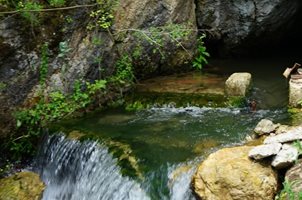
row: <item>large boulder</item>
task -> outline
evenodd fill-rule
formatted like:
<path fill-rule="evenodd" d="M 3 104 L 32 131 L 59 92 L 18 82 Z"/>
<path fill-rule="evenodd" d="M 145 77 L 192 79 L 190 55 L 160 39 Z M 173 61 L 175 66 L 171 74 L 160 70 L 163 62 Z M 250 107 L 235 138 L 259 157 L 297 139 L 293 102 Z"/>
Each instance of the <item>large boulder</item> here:
<path fill-rule="evenodd" d="M 230 96 L 245 96 L 249 89 L 251 84 L 251 79 L 252 77 L 250 73 L 246 73 L 234 73 L 226 80 L 225 85 L 225 90 L 227 95 Z"/>
<path fill-rule="evenodd" d="M 302 79 L 291 79 L 289 82 L 289 105 L 293 107 L 296 107 L 301 104 L 300 103 L 302 99 Z"/>
<path fill-rule="evenodd" d="M 271 42 L 280 40 L 284 33 L 286 33 L 292 24 L 291 21 L 295 18 L 295 14 L 299 12 L 299 0 L 294 0 L 290 1 L 286 0 L 278 0 L 274 1 L 268 0 L 252 0 L 254 1 L 238 0 L 229 1 L 221 0 L 197 0 L 197 21 L 199 28 L 209 31 L 210 40 L 219 41 L 220 49 L 224 53 L 228 53 L 233 52 L 237 53 L 239 48 L 251 46 L 264 45 L 264 42 Z M 248 49 L 242 48 L 246 51 Z"/>
<path fill-rule="evenodd" d="M 246 146 L 239 146 L 241 147 L 226 148 L 218 151 L 210 155 L 199 167 L 193 179 L 193 186 L 196 193 L 201 199 L 210 200 L 266 200 L 273 199 L 277 191 L 277 176 L 273 169 L 269 166 L 253 162 L 253 161 L 248 158 L 248 152 L 254 147 Z"/>
<path fill-rule="evenodd" d="M 40 180 L 39 175 L 36 174 L 32 172 L 21 172 L 6 178 L 0 179 L 0 199 L 3 200 L 37 200 L 41 199 L 45 186 L 43 182 Z"/>

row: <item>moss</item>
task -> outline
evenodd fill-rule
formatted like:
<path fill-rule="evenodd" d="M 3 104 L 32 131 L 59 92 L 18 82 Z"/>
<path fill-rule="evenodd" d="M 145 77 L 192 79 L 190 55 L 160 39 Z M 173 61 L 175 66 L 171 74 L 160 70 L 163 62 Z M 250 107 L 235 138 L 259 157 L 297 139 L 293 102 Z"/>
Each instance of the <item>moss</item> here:
<path fill-rule="evenodd" d="M 230 96 L 232 97 L 228 97 L 228 101 L 227 104 L 232 107 L 243 107 L 245 106 L 246 98 L 243 96 Z"/>
<path fill-rule="evenodd" d="M 103 144 L 108 147 L 109 152 L 118 160 L 117 164 L 121 167 L 121 171 L 123 175 L 128 176 L 142 180 L 143 180 L 143 175 L 141 171 L 139 166 L 138 161 L 133 153 L 133 152 L 130 145 L 119 141 L 115 141 L 114 139 L 107 138 L 109 139 L 104 139 L 99 136 L 95 134 L 91 133 L 86 134 L 79 131 L 73 131 L 69 133 L 68 138 L 70 139 L 74 139 L 78 140 L 82 142 L 89 140 L 96 141 Z"/>
<path fill-rule="evenodd" d="M 302 121 L 302 110 L 300 108 L 296 108 L 290 107 L 289 109 L 288 107 L 288 112 L 290 115 L 292 125 L 301 125 Z"/>
<path fill-rule="evenodd" d="M 45 187 L 42 181 L 40 180 L 39 175 L 36 174 L 31 172 L 23 172 L 16 174 L 6 178 L 0 180 L 0 199 L 3 200 L 16 200 L 20 199 L 25 200 L 36 200 L 41 199 L 43 191 Z"/>
<path fill-rule="evenodd" d="M 187 94 L 175 93 L 171 93 L 149 92 L 142 92 L 138 93 L 134 93 L 130 94 L 125 98 L 126 105 L 127 110 L 136 110 L 144 108 L 148 108 L 152 105 L 153 106 L 160 106 L 168 104 L 172 104 L 177 107 L 193 106 L 222 107 L 240 107 L 244 106 L 245 98 L 243 97 L 227 97 L 223 95 L 217 94 L 199 94 L 191 93 Z"/>

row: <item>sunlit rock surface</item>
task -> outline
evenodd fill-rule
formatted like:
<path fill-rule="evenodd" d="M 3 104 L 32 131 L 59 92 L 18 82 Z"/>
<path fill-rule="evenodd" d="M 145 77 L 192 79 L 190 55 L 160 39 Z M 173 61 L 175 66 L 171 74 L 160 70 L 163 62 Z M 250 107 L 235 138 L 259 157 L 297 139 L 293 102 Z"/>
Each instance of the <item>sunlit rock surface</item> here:
<path fill-rule="evenodd" d="M 230 96 L 245 96 L 250 88 L 252 77 L 250 73 L 249 73 L 243 72 L 245 73 L 234 73 L 226 80 L 225 85 L 225 90 L 227 95 Z"/>
<path fill-rule="evenodd" d="M 242 147 L 226 148 L 222 149 L 210 155 L 199 167 L 193 179 L 194 190 L 200 199 L 213 200 L 264 200 L 273 199 L 277 191 L 277 176 L 270 166 L 267 166 L 260 164 L 254 162 L 248 158 L 248 152 L 253 148 L 246 146 L 240 146 Z"/>
<path fill-rule="evenodd" d="M 39 175 L 32 172 L 22 172 L 15 174 L 6 178 L 0 179 L 0 199 L 3 200 L 39 200 L 42 198 L 42 194 L 45 187 L 43 182 L 40 180 Z"/>
<path fill-rule="evenodd" d="M 249 153 L 249 157 L 256 159 L 262 159 L 274 155 L 278 154 L 282 146 L 282 144 L 280 143 L 270 143 L 272 144 L 260 145 L 252 149 Z"/>

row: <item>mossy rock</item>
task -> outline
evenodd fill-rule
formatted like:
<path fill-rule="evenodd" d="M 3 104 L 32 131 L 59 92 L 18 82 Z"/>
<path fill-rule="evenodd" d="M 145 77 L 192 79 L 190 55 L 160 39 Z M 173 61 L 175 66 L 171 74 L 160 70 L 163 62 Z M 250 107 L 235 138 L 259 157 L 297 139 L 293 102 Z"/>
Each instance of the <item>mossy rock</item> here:
<path fill-rule="evenodd" d="M 39 175 L 32 172 L 21 172 L 5 178 L 4 178 L 0 180 L 0 199 L 3 200 L 38 200 L 42 198 L 43 191 L 45 187 L 44 183 L 40 180 Z"/>
<path fill-rule="evenodd" d="M 155 105 L 157 106 L 161 106 L 169 104 L 173 104 L 176 107 L 185 107 L 189 105 L 192 106 L 197 106 L 202 107 L 200 106 L 215 107 L 243 107 L 245 103 L 245 97 L 227 97 L 223 95 L 219 94 L 209 94 L 187 93 L 171 93 L 149 92 L 143 92 L 130 94 L 126 97 L 126 106 L 127 110 L 139 110 L 143 108 L 148 108 Z"/>
<path fill-rule="evenodd" d="M 302 123 L 302 109 L 298 108 L 290 108 L 288 109 L 288 113 L 290 113 L 291 117 L 291 121 L 293 126 L 301 125 Z"/>

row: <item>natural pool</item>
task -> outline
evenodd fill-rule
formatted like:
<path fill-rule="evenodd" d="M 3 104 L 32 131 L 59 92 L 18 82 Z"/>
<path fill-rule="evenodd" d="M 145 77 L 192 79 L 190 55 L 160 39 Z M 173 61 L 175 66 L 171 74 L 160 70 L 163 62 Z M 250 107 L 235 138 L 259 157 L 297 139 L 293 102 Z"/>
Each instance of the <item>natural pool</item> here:
<path fill-rule="evenodd" d="M 78 140 L 67 139 L 62 134 L 46 136 L 41 148 L 35 167 L 47 185 L 43 198 L 45 200 L 61 199 L 88 200 L 105 199 L 173 199 L 178 200 L 195 199 L 190 188 L 190 182 L 197 165 L 211 152 L 218 148 L 242 144 L 246 136 L 251 133 L 256 124 L 263 118 L 271 119 L 275 123 L 290 123 L 290 118 L 286 108 L 287 100 L 287 83 L 281 76 L 284 64 L 279 64 L 277 68 L 273 68 L 265 62 L 255 61 L 239 69 L 235 68 L 247 62 L 221 61 L 213 61 L 213 65 L 218 66 L 223 65 L 232 67 L 223 70 L 219 69 L 218 74 L 225 76 L 233 71 L 250 71 L 254 77 L 253 90 L 250 98 L 256 99 L 258 103 L 258 108 L 256 112 L 249 112 L 247 108 L 219 108 L 197 107 L 192 106 L 177 108 L 168 105 L 135 112 L 127 112 L 121 109 L 113 109 L 90 114 L 80 119 L 62 121 L 54 126 L 56 133 L 63 132 L 73 138 L 78 138 Z M 80 142 L 84 137 L 93 139 Z M 256 70 L 252 66 L 259 66 Z"/>

